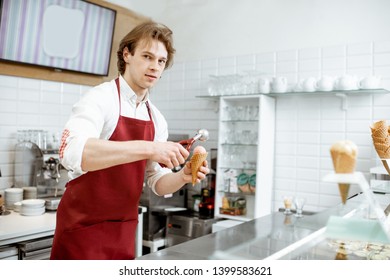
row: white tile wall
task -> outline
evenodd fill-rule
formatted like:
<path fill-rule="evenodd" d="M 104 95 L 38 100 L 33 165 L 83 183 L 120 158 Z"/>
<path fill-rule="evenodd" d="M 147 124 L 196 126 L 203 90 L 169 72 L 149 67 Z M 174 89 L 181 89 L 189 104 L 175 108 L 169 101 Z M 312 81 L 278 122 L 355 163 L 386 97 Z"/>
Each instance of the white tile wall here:
<path fill-rule="evenodd" d="M 276 103 L 276 115 L 274 197 L 274 210 L 282 206 L 281 197 L 287 193 L 306 197 L 308 201 L 305 209 L 318 211 L 337 204 L 340 200 L 337 187 L 333 184 L 322 182 L 321 178 L 333 168 L 328 149 L 333 142 L 343 139 L 350 139 L 359 146 L 359 160 L 356 168 L 367 175 L 370 167 L 379 165 L 376 153 L 371 143 L 369 125 L 374 121 L 380 119 L 390 120 L 390 95 L 361 95 L 347 98 L 348 110 L 343 111 L 340 97 L 330 96 L 316 96 L 279 97 Z M 210 132 L 210 140 L 204 144 L 208 149 L 217 147 L 218 127 L 218 103 L 208 99 L 196 98 L 200 95 L 206 95 L 209 75 L 243 74 L 255 70 L 268 75 L 285 75 L 292 84 L 310 76 L 332 75 L 337 76 L 349 73 L 361 76 L 374 74 L 382 76 L 384 87 L 390 90 L 390 42 L 364 42 L 359 44 L 330 46 L 304 49 L 252 54 L 241 56 L 225 57 L 196 61 L 176 62 L 172 69 L 167 70 L 157 86 L 152 91 L 151 98 L 167 118 L 171 133 L 186 133 L 192 136 L 199 128 L 207 128 Z M 13 180 L 13 148 L 16 142 L 16 129 L 39 128 L 55 131 L 61 130 L 70 112 L 72 105 L 86 89 L 85 86 L 5 76 L 0 76 L 0 166 L 3 176 L 0 180 L 0 189 L 10 186 Z M 357 188 L 353 185 L 351 193 L 356 192 Z"/>

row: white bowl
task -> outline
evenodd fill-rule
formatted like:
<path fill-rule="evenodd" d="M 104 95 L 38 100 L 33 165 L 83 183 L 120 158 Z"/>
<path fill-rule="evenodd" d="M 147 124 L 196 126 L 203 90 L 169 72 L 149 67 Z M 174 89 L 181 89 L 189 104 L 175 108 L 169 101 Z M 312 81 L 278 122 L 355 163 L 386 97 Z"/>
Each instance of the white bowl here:
<path fill-rule="evenodd" d="M 5 188 L 5 193 L 8 194 L 18 194 L 23 193 L 23 189 L 19 188 L 7 188 L 6 190 Z"/>
<path fill-rule="evenodd" d="M 45 203 L 45 200 L 39 199 L 26 199 L 26 200 L 21 201 L 22 207 L 27 208 L 37 208 L 44 207 Z"/>
<path fill-rule="evenodd" d="M 33 208 L 26 208 L 22 206 L 22 207 L 20 211 L 21 216 L 22 215 L 29 216 L 34 216 L 41 215 L 45 213 L 45 207 Z"/>
<path fill-rule="evenodd" d="M 13 210 L 16 212 L 20 212 L 22 206 L 21 202 L 15 202 L 13 205 Z"/>

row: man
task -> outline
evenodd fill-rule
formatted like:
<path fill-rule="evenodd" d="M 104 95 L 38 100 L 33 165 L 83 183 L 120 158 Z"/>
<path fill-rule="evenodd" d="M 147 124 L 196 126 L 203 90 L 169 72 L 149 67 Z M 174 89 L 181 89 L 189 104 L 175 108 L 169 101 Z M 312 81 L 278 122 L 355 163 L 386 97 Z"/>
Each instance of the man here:
<path fill-rule="evenodd" d="M 113 81 L 104 83 L 90 90 L 73 108 L 72 114 L 65 127 L 61 142 L 60 153 L 61 162 L 69 171 L 70 179 L 57 211 L 57 221 L 51 259 L 134 259 L 135 233 L 138 221 L 138 203 L 142 190 L 145 173 L 149 184 L 157 195 L 173 193 L 192 180 L 189 161 L 179 172 L 173 173 L 171 169 L 185 162 L 190 153 L 180 144 L 166 141 L 168 136 L 167 123 L 162 115 L 149 99 L 149 90 L 160 78 L 163 71 L 171 65 L 175 50 L 172 44 L 172 32 L 166 26 L 152 22 L 147 22 L 139 25 L 122 39 L 117 53 L 120 76 Z M 198 173 L 198 181 L 203 180 L 209 171 L 206 160 Z"/>

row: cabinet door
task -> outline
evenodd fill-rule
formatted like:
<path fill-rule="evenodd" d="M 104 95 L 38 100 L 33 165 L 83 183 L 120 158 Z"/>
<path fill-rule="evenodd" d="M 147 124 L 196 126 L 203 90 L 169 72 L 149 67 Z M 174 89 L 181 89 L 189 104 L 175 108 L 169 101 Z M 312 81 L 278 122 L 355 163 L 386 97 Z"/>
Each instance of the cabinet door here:
<path fill-rule="evenodd" d="M 258 177 L 264 173 L 259 170 L 261 161 L 266 160 L 268 168 L 270 163 L 273 167 L 273 160 L 269 161 L 270 154 L 273 159 L 274 119 L 274 99 L 264 96 L 241 96 L 237 97 L 221 97 L 220 104 L 219 133 L 217 178 L 215 215 L 221 217 L 232 219 L 247 221 L 270 213 L 271 205 L 271 196 L 272 190 L 266 191 L 272 187 L 272 174 L 264 174 L 264 176 L 271 176 L 271 186 L 268 179 L 264 186 L 264 179 Z M 265 142 L 265 146 L 261 148 L 262 142 Z M 265 153 L 262 149 L 268 149 Z M 265 192 L 260 195 L 259 192 Z"/>

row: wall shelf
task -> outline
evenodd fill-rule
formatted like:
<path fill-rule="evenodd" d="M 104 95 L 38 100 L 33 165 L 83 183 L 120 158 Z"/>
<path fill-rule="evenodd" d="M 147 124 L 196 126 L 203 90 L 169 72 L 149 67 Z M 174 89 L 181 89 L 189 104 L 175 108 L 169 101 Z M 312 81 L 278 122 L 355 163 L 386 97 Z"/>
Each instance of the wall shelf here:
<path fill-rule="evenodd" d="M 274 93 L 263 94 L 261 93 L 246 94 L 224 95 L 206 95 L 196 96 L 197 98 L 218 99 L 221 97 L 233 97 L 231 98 L 238 97 L 257 97 L 261 95 L 264 95 L 272 97 L 279 97 L 302 96 L 325 96 L 329 95 L 342 96 L 342 95 L 349 96 L 357 95 L 372 94 L 386 94 L 390 93 L 390 91 L 386 89 L 381 88 L 379 89 L 371 89 L 349 90 L 340 90 L 326 91 L 304 92 L 296 92 Z"/>

